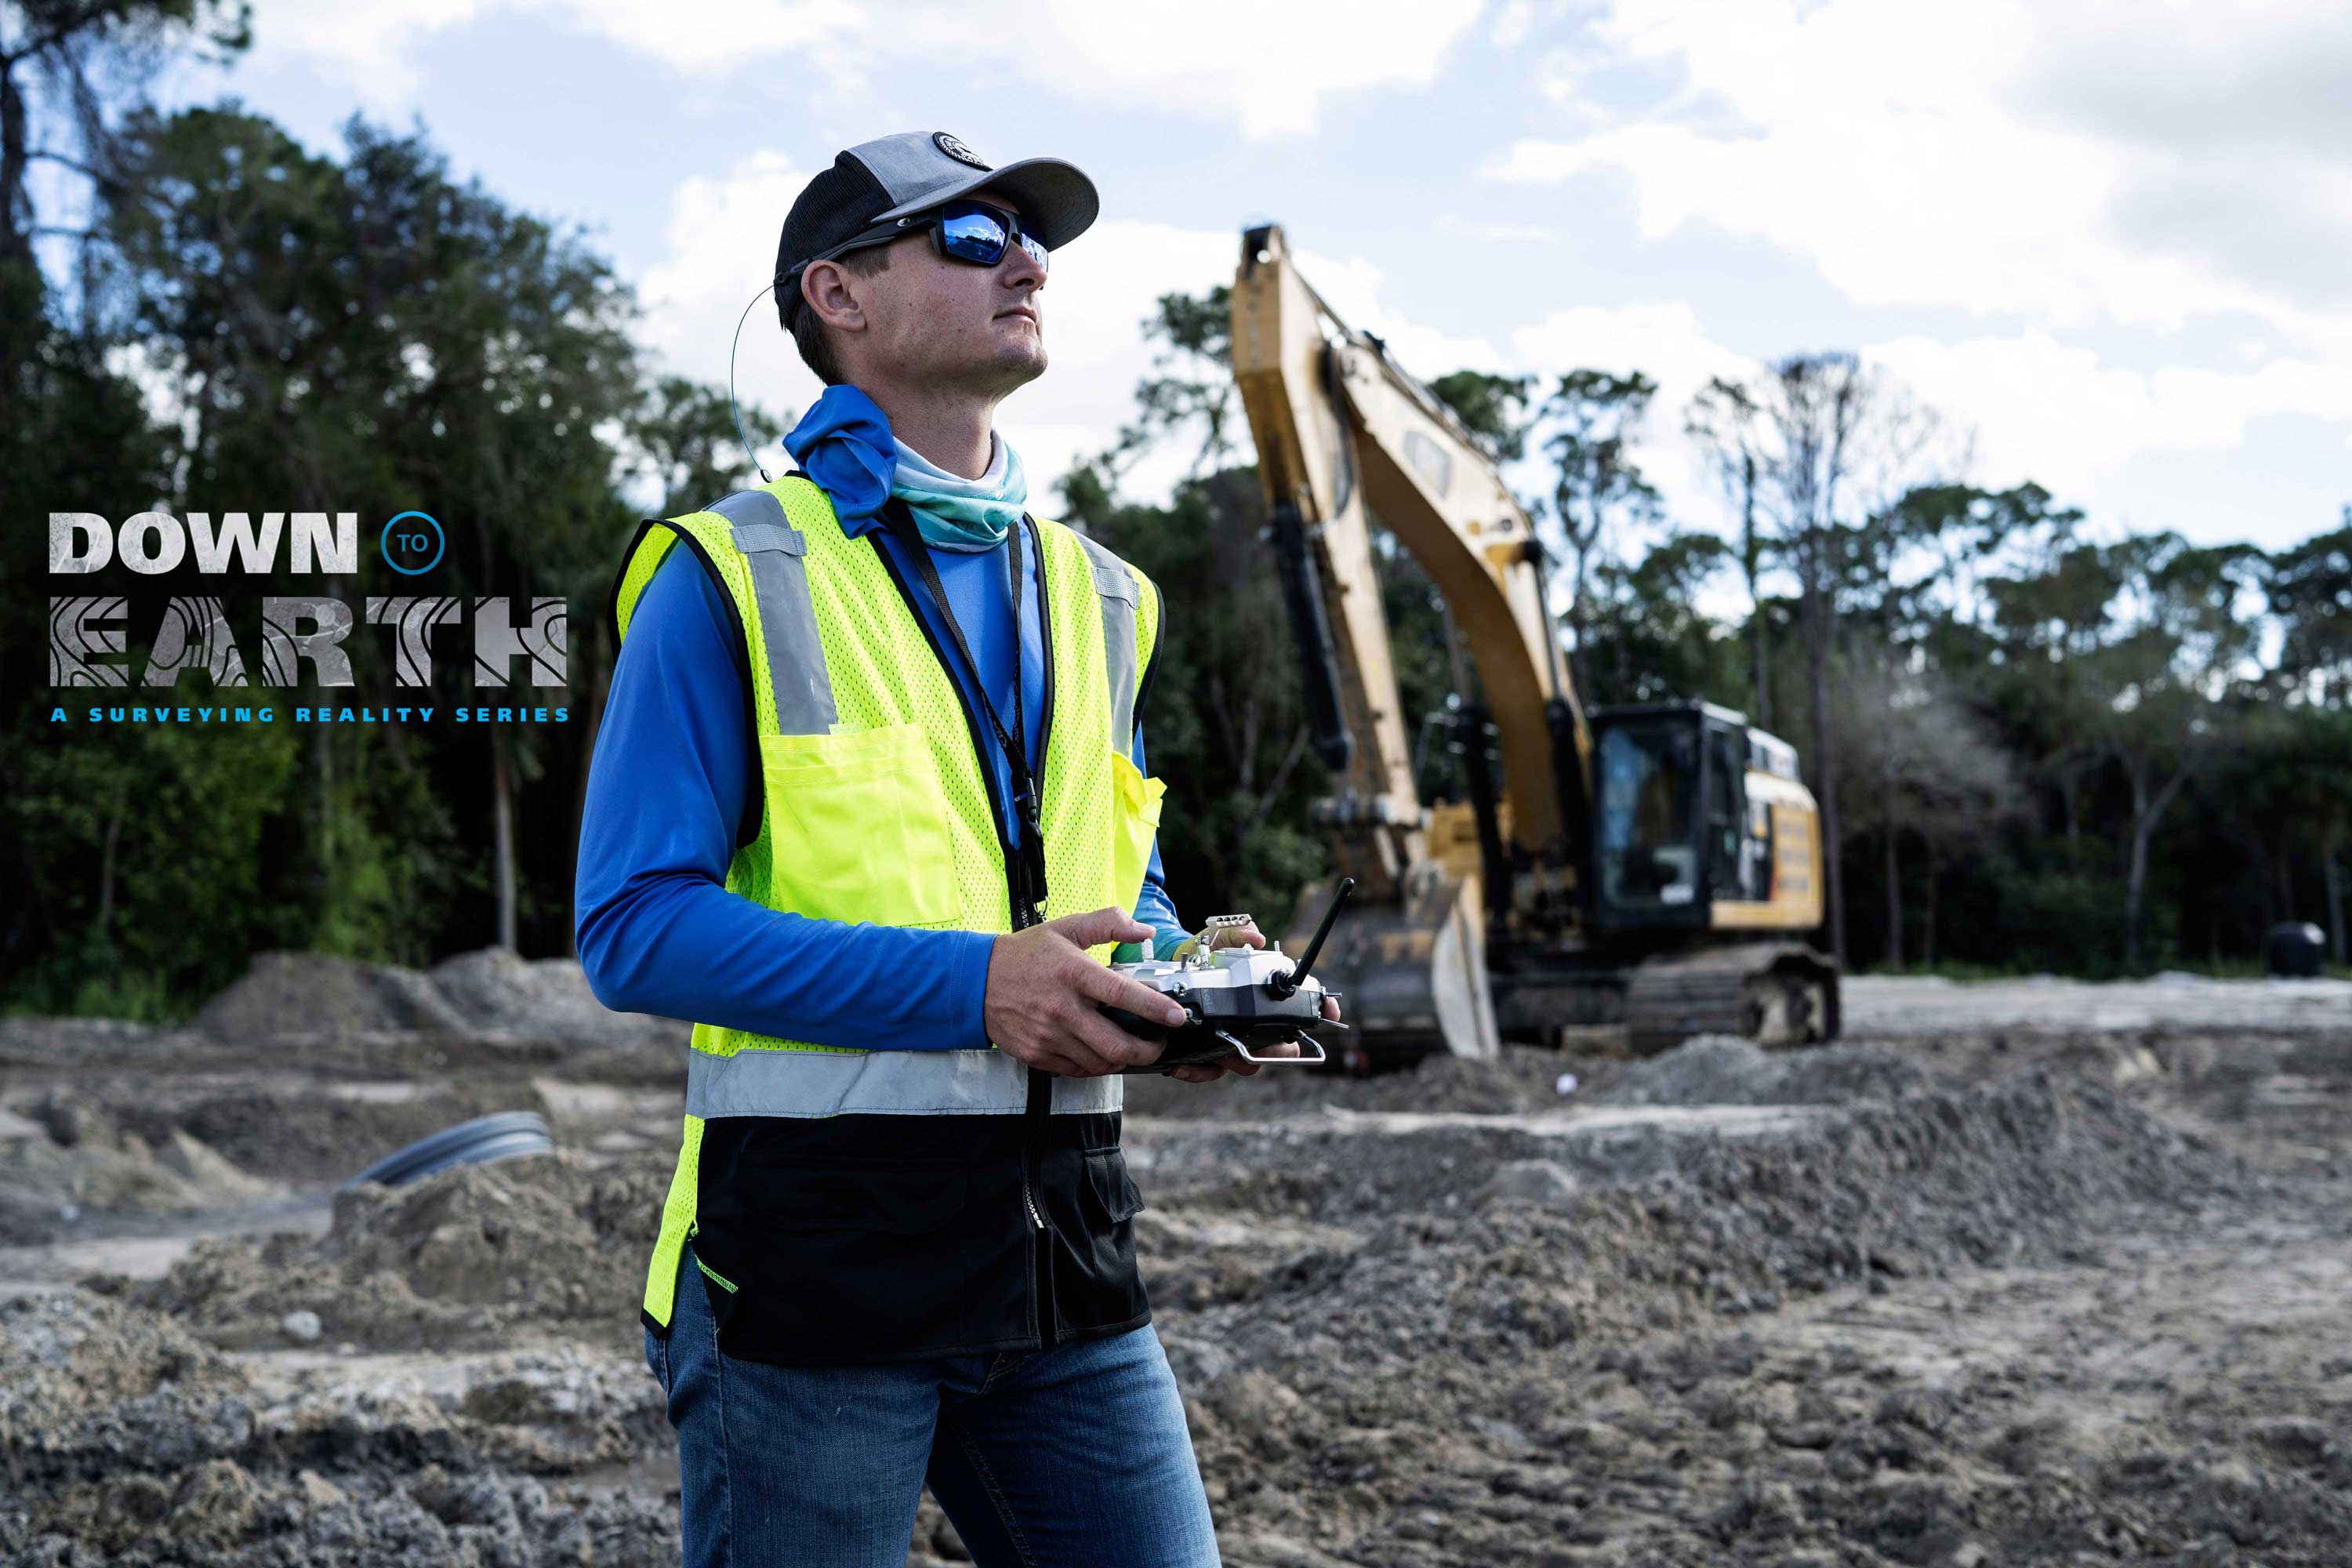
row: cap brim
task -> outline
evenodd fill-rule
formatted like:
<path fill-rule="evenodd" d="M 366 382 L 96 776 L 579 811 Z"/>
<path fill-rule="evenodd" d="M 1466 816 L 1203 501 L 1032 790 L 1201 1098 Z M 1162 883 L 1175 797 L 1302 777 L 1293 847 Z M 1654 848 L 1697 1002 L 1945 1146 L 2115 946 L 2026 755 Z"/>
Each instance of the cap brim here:
<path fill-rule="evenodd" d="M 1057 249 L 1076 239 L 1092 225 L 1099 212 L 1098 194 L 1091 179 L 1073 164 L 1058 159 L 1042 157 L 1017 161 L 989 171 L 976 171 L 968 181 L 929 193 L 877 216 L 875 223 L 929 210 L 947 201 L 973 195 L 984 189 L 1002 192 L 1018 205 L 1024 229 L 1051 249 Z"/>

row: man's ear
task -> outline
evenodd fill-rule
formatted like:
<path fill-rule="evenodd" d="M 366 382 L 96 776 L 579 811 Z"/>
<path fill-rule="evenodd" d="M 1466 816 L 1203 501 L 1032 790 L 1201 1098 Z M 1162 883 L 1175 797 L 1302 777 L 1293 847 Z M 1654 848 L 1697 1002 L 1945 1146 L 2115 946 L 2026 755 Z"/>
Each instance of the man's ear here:
<path fill-rule="evenodd" d="M 799 281 L 804 306 L 814 311 L 828 326 L 838 331 L 860 331 L 866 323 L 862 305 L 850 288 L 851 273 L 832 260 L 819 260 L 809 264 Z"/>

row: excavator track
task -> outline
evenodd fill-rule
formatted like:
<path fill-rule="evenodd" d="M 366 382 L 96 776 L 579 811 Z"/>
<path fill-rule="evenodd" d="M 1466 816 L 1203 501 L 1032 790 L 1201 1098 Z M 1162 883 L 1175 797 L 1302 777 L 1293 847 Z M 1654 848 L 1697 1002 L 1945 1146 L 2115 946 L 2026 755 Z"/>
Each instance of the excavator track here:
<path fill-rule="evenodd" d="M 1644 961 L 1632 971 L 1625 992 L 1625 1020 L 1633 1050 L 1639 1055 L 1656 1054 L 1697 1035 L 1726 1035 L 1757 1039 L 1766 1045 L 1801 1045 L 1835 1038 L 1838 1027 L 1837 977 L 1833 963 L 1808 948 L 1790 943 L 1750 943 Z"/>

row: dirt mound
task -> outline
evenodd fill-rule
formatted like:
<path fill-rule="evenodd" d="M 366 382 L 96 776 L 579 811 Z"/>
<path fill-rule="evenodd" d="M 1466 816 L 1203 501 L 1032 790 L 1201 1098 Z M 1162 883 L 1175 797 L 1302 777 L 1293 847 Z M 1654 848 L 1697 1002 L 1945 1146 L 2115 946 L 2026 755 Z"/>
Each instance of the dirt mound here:
<path fill-rule="evenodd" d="M 334 1042 L 349 1044 L 415 1036 L 442 1042 L 476 1042 L 518 1058 L 563 1054 L 564 1049 L 646 1050 L 685 1039 L 686 1025 L 644 1016 L 612 1013 L 595 1000 L 576 960 L 528 961 L 496 947 L 454 957 L 426 972 L 319 953 L 273 952 L 258 955 L 246 975 L 211 1000 L 194 1020 L 197 1031 L 212 1041 L 236 1046 Z"/>
<path fill-rule="evenodd" d="M 1838 1104 L 1892 1099 L 1925 1089 L 1928 1077 L 1913 1061 L 1885 1047 L 1863 1045 L 1834 1045 L 1797 1051 L 1767 1052 L 1750 1040 L 1724 1036 L 1701 1036 L 1626 1068 L 1616 1083 L 1594 1096 L 1601 1103 L 1638 1105 L 1766 1105 Z"/>
<path fill-rule="evenodd" d="M 216 1346 L 259 1347 L 287 1343 L 283 1322 L 290 1312 L 315 1313 L 321 1340 L 378 1349 L 491 1347 L 509 1344 L 525 1326 L 553 1330 L 593 1324 L 604 1339 L 632 1325 L 673 1161 L 651 1154 L 608 1163 L 559 1152 L 447 1170 L 413 1185 L 389 1188 L 372 1184 L 337 1194 L 331 1226 L 322 1237 L 282 1233 L 261 1240 L 236 1237 L 205 1240 L 160 1280 L 121 1287 L 137 1304 L 168 1312 Z"/>
<path fill-rule="evenodd" d="M 2123 1224 L 2179 1224 L 2252 1187 L 2238 1163 L 2106 1093 L 2032 1073 L 1994 1086 L 1834 1110 L 1748 1112 L 1751 1131 L 1730 1136 L 1685 1122 L 1663 1173 L 1617 1186 L 1525 1179 L 1545 1135 L 1428 1117 L 1329 1130 L 1286 1125 L 1249 1173 L 1221 1179 L 1179 1160 L 1172 1192 L 1148 1182 L 1153 1292 L 1234 1563 L 1948 1563 L 1975 1526 L 1917 1485 L 1940 1397 L 1882 1365 L 1843 1361 L 1849 1385 L 1834 1402 L 1816 1397 L 1822 1359 L 1770 1362 L 1740 1327 L 1801 1317 L 1817 1301 L 1932 1289 L 1975 1265 L 2063 1265 L 2093 1257 L 2096 1238 Z M 1805 1465 L 1839 1450 L 1843 1511 L 1825 1520 Z M 1765 1465 L 1786 1449 L 1802 1463 Z"/>
<path fill-rule="evenodd" d="M 465 1030 L 468 1022 L 426 975 L 404 968 L 319 953 L 279 952 L 257 954 L 246 975 L 210 1000 L 195 1017 L 196 1027 L 215 1038 L 229 1043 L 249 1043 L 289 1037 L 342 1035 L 382 1030 Z"/>
<path fill-rule="evenodd" d="M 552 1035 L 573 1040 L 633 1041 L 675 1026 L 640 1015 L 616 1014 L 605 1008 L 590 990 L 580 963 L 571 959 L 526 960 L 505 949 L 488 948 L 450 958 L 429 971 L 431 982 L 471 1028 Z"/>
<path fill-rule="evenodd" d="M 1603 1326 L 1650 1328 L 1702 1310 L 1749 1311 L 1875 1273 L 1899 1278 L 2031 1258 L 2062 1258 L 2085 1245 L 2085 1224 L 2127 1205 L 2185 1202 L 2252 1180 L 2235 1162 L 2110 1095 L 2032 1073 L 1993 1087 L 1807 1115 L 1621 1121 L 1603 1114 L 1539 1126 L 1414 1117 L 1404 1123 L 1231 1129 L 1197 1149 L 1149 1148 L 1145 1193 L 1169 1220 L 1220 1211 L 1246 1218 L 1232 1248 L 1192 1247 L 1207 1262 L 1227 1250 L 1261 1265 L 1210 1294 L 1255 1296 L 1304 1283 L 1330 1297 L 1313 1314 L 1335 1324 L 1360 1316 L 1373 1345 L 1386 1339 L 1377 1324 L 1414 1320 L 1414 1354 L 1435 1344 L 1475 1360 L 1578 1339 Z M 1496 1180 L 1533 1161 L 1555 1163 L 1573 1179 L 1529 1193 L 1524 1180 Z M 1281 1244 L 1286 1222 L 1353 1237 L 1286 1255 Z M 1243 1152 L 1252 1137 L 1272 1142 L 1254 1157 Z"/>
<path fill-rule="evenodd" d="M 157 1128 L 151 1137 L 125 1128 L 97 1099 L 68 1089 L 55 1089 L 12 1111 L 0 1109 L 0 1245 L 34 1245 L 65 1235 L 84 1216 L 96 1214 L 183 1215 L 280 1196 L 278 1184 L 248 1173 L 201 1139 L 178 1127 Z"/>
<path fill-rule="evenodd" d="M 415 1563 L 655 1563 L 676 1557 L 676 1517 L 659 1489 L 563 1484 L 559 1478 L 592 1474 L 643 1453 L 662 1424 L 657 1392 L 643 1372 L 543 1354 L 484 1358 L 430 1393 L 408 1371 L 336 1365 L 283 1375 L 250 1371 L 161 1316 L 83 1291 L 0 1301 L 0 1471 L 11 1479 L 11 1507 L 0 1510 L 0 1560 L 31 1563 L 106 1562 L 370 1567 Z"/>

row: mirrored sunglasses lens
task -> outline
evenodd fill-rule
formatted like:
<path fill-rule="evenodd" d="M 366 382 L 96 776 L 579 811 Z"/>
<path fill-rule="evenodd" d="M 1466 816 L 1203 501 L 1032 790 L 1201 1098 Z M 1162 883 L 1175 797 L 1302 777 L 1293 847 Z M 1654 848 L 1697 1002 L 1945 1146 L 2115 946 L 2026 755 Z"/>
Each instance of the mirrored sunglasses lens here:
<path fill-rule="evenodd" d="M 1024 233 L 1020 236 L 1019 244 L 1035 262 L 1041 270 L 1049 270 L 1049 253 L 1046 247 L 1033 236 Z"/>
<path fill-rule="evenodd" d="M 970 261 L 992 265 L 1002 259 L 1007 238 L 1004 227 L 988 212 L 968 209 L 951 209 L 942 216 L 940 233 L 943 245 L 950 254 Z"/>

